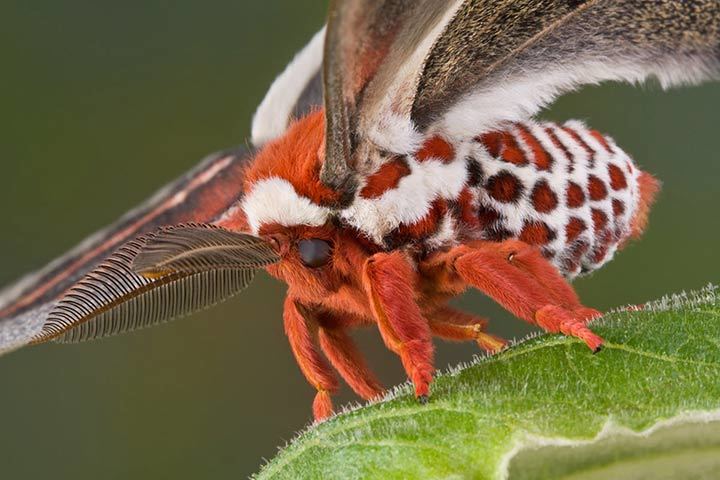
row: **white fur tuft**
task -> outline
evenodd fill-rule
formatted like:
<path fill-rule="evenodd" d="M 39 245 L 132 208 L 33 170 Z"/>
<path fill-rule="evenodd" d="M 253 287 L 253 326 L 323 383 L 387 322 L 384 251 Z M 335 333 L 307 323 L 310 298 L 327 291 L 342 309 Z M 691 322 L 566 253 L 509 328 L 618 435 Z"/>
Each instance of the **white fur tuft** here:
<path fill-rule="evenodd" d="M 313 204 L 308 198 L 298 195 L 291 183 L 284 179 L 276 177 L 272 177 L 255 183 L 251 191 L 242 201 L 242 207 L 247 217 L 252 233 L 257 234 L 261 226 L 265 224 L 275 223 L 285 226 L 294 226 L 298 225 L 319 226 L 325 224 L 331 213 L 330 209 Z"/>
<path fill-rule="evenodd" d="M 325 27 L 323 27 L 312 39 L 295 57 L 282 73 L 275 80 L 253 116 L 251 141 L 255 146 L 259 146 L 283 134 L 289 124 L 295 106 L 304 89 L 319 70 L 322 64 Z"/>
<path fill-rule="evenodd" d="M 411 225 L 423 219 L 429 211 L 435 198 L 456 199 L 467 181 L 467 168 L 464 160 L 468 145 L 457 145 L 458 153 L 455 160 L 449 164 L 436 160 L 417 161 L 412 157 L 407 158 L 412 173 L 401 179 L 397 187 L 387 191 L 380 198 L 368 199 L 357 197 L 352 205 L 340 213 L 341 217 L 351 225 L 365 233 L 378 244 L 382 244 L 384 237 L 401 225 Z"/>
<path fill-rule="evenodd" d="M 665 89 L 672 86 L 697 83 L 709 77 L 716 70 L 704 61 L 689 59 L 683 62 L 675 61 L 653 66 L 635 62 L 630 59 L 625 62 L 612 64 L 596 59 L 592 59 L 540 72 L 530 72 L 488 83 L 490 86 L 470 92 L 448 110 L 435 127 L 452 137 L 469 138 L 479 132 L 493 130 L 506 122 L 525 121 L 559 96 L 587 84 L 596 84 L 607 81 L 622 81 L 632 83 L 639 83 L 654 75 Z"/>
<path fill-rule="evenodd" d="M 423 135 L 418 132 L 412 122 L 408 122 L 405 117 L 391 111 L 383 111 L 368 127 L 366 134 L 373 143 L 382 149 L 398 154 L 403 154 L 407 155 L 416 152 L 421 146 L 423 139 Z"/>

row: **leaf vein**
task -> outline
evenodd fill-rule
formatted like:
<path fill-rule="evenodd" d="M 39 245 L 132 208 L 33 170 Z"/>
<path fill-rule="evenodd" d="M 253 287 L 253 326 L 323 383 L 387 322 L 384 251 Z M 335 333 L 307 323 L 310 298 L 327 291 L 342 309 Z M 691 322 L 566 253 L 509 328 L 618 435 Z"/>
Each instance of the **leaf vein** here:
<path fill-rule="evenodd" d="M 680 363 L 691 364 L 700 366 L 720 368 L 720 364 L 715 362 L 706 362 L 698 360 L 694 360 L 675 356 L 656 353 L 643 350 L 631 347 L 631 346 L 606 342 L 604 346 L 609 349 L 618 350 L 637 355 L 671 363 Z"/>

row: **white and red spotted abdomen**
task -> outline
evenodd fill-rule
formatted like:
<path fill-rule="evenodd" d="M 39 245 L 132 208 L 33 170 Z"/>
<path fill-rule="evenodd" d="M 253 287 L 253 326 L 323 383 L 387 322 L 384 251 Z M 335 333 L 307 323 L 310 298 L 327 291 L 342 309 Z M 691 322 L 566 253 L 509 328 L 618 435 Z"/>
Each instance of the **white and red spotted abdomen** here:
<path fill-rule="evenodd" d="M 392 248 L 413 244 L 427 251 L 451 246 L 470 239 L 504 240 L 514 238 L 535 245 L 568 277 L 594 270 L 611 259 L 618 246 L 631 235 L 632 221 L 638 207 L 640 194 L 638 179 L 642 173 L 625 153 L 611 140 L 577 122 L 562 124 L 525 122 L 511 125 L 505 131 L 484 133 L 471 141 L 452 143 L 439 136 L 430 138 L 415 155 L 390 157 L 366 178 L 354 203 L 340 214 L 344 220 L 376 242 Z"/>
<path fill-rule="evenodd" d="M 479 139 L 484 150 L 477 161 L 483 170 L 483 178 L 475 188 L 479 213 L 483 220 L 481 229 L 483 238 L 497 240 L 516 238 L 541 248 L 544 254 L 568 277 L 596 269 L 611 259 L 618 246 L 630 235 L 632 218 L 638 204 L 639 194 L 638 177 L 640 173 L 630 158 L 609 139 L 577 122 L 562 124 L 516 124 L 506 132 L 483 134 Z"/>

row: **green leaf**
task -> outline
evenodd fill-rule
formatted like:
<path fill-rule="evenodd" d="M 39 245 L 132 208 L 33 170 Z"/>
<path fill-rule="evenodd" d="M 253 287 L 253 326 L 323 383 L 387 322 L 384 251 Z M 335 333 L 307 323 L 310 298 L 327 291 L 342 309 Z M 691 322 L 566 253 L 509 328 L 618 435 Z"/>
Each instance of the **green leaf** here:
<path fill-rule="evenodd" d="M 716 288 L 710 286 L 698 292 L 666 298 L 648 305 L 641 311 L 612 312 L 594 323 L 592 328 L 606 339 L 605 349 L 595 356 L 578 340 L 555 335 L 544 335 L 528 339 L 491 358 L 483 358 L 436 378 L 430 403 L 421 405 L 413 398 L 408 384 L 400 387 L 381 402 L 350 410 L 304 432 L 258 473 L 257 478 L 371 478 L 384 479 L 427 478 L 595 479 L 637 478 L 641 471 L 645 478 L 716 478 L 720 467 L 720 310 Z"/>

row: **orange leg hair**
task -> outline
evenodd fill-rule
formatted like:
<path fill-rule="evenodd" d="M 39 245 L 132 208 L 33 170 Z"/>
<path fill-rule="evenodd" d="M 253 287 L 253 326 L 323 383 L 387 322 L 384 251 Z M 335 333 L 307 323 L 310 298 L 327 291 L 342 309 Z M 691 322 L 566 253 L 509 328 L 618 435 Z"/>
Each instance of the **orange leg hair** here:
<path fill-rule="evenodd" d="M 397 251 L 389 253 L 378 253 L 367 259 L 363 269 L 363 286 L 368 296 L 372 311 L 385 344 L 401 358 L 404 368 L 415 387 L 415 395 L 423 402 L 427 400 L 434 370 L 433 363 L 433 348 L 429 323 L 423 316 L 415 300 L 415 288 L 417 281 L 417 273 L 403 253 Z"/>
<path fill-rule="evenodd" d="M 303 374 L 311 385 L 316 388 L 317 392 L 313 404 L 313 412 L 315 420 L 321 420 L 330 416 L 333 411 L 331 396 L 338 388 L 338 382 L 329 365 L 317 350 L 315 345 L 313 336 L 318 331 L 318 326 L 305 307 L 296 302 L 293 298 L 287 296 L 284 306 L 284 325 L 286 334 L 289 340 L 292 351 Z"/>
<path fill-rule="evenodd" d="M 488 323 L 486 319 L 445 306 L 443 306 L 428 315 L 432 334 L 446 340 L 461 341 L 473 340 L 477 343 L 479 347 L 490 353 L 493 353 L 503 349 L 506 345 L 508 341 L 485 332 Z"/>
<path fill-rule="evenodd" d="M 321 326 L 319 330 L 319 339 L 321 348 L 336 370 L 357 395 L 366 400 L 372 399 L 381 395 L 384 390 L 380 383 L 368 367 L 363 357 L 350 337 L 343 328 L 326 328 Z"/>
<path fill-rule="evenodd" d="M 445 262 L 445 267 L 455 272 L 461 280 L 486 294 L 520 318 L 538 325 L 546 331 L 576 337 L 582 340 L 594 351 L 599 351 L 603 341 L 586 326 L 587 321 L 601 314 L 597 311 L 583 306 L 579 301 L 574 291 L 555 268 L 540 253 L 536 248 L 515 239 L 503 242 L 477 242 L 457 247 L 433 260 Z"/>

